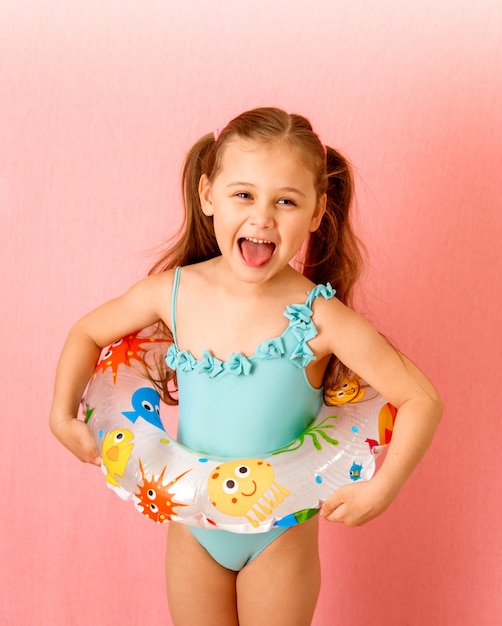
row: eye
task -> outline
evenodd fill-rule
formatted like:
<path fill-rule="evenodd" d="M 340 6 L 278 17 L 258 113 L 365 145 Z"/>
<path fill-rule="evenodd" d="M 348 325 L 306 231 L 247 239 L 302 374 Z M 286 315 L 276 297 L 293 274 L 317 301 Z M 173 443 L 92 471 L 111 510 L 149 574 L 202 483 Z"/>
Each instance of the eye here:
<path fill-rule="evenodd" d="M 145 400 L 143 401 L 142 401 L 141 405 L 146 411 L 154 413 L 155 409 L 153 405 L 153 404 L 146 400 Z"/>
<path fill-rule="evenodd" d="M 156 498 L 156 494 L 155 490 L 151 489 L 148 489 L 147 494 L 148 498 L 151 500 L 155 500 Z"/>
<path fill-rule="evenodd" d="M 118 432 L 114 437 L 114 442 L 116 443 L 120 443 L 125 437 L 124 433 L 122 432 Z"/>
<path fill-rule="evenodd" d="M 295 202 L 292 200 L 287 198 L 283 198 L 279 200 L 277 204 L 279 204 L 283 206 L 296 206 L 296 202 Z"/>
<path fill-rule="evenodd" d="M 250 468 L 249 467 L 245 465 L 241 465 L 235 469 L 235 475 L 238 477 L 245 477 L 249 476 L 250 472 Z"/>
<path fill-rule="evenodd" d="M 336 397 L 339 398 L 343 397 L 345 394 L 345 392 L 343 391 L 339 391 L 336 393 Z"/>
<path fill-rule="evenodd" d="M 228 494 L 232 494 L 236 493 L 238 489 L 238 482 L 232 479 L 228 479 L 226 480 L 225 480 L 222 486 L 224 492 Z"/>
<path fill-rule="evenodd" d="M 159 511 L 159 509 L 157 505 L 153 503 L 152 502 L 149 506 L 150 510 L 154 513 L 158 513 Z"/>
<path fill-rule="evenodd" d="M 251 194 L 247 192 L 238 192 L 234 195 L 238 198 L 240 198 L 246 200 L 251 199 Z"/>
<path fill-rule="evenodd" d="M 116 347 L 120 345 L 121 344 L 123 340 L 121 339 L 118 340 L 111 344 L 112 347 Z"/>

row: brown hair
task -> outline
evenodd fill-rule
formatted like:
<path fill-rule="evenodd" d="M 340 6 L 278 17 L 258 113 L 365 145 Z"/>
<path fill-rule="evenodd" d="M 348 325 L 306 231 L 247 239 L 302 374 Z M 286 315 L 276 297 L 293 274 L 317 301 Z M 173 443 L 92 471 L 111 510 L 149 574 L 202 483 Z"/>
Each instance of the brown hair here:
<path fill-rule="evenodd" d="M 342 302 L 350 305 L 353 288 L 360 272 L 361 263 L 360 244 L 353 230 L 349 217 L 353 196 L 353 178 L 350 164 L 341 154 L 331 147 L 324 147 L 308 120 L 300 115 L 287 113 L 277 108 L 258 108 L 241 114 L 230 122 L 219 134 L 216 139 L 213 134 L 204 135 L 192 148 L 186 157 L 182 175 L 182 191 L 185 211 L 183 223 L 180 230 L 170 242 L 167 251 L 151 270 L 150 274 L 181 266 L 208 260 L 220 254 L 214 231 L 212 219 L 202 212 L 199 195 L 199 180 L 204 173 L 211 181 L 219 171 L 222 152 L 228 140 L 238 137 L 264 143 L 284 141 L 296 149 L 314 175 L 315 186 L 318 197 L 327 194 L 327 207 L 319 228 L 310 234 L 304 257 L 300 260 L 302 273 L 316 284 L 330 282 Z M 336 387 L 350 372 L 336 357 L 332 357 L 325 374 L 324 383 L 327 389 Z M 167 372 L 166 384 L 175 377 L 173 372 Z M 174 403 L 171 394 L 167 392 L 167 402 Z M 167 336 L 173 337 L 166 328 Z"/>

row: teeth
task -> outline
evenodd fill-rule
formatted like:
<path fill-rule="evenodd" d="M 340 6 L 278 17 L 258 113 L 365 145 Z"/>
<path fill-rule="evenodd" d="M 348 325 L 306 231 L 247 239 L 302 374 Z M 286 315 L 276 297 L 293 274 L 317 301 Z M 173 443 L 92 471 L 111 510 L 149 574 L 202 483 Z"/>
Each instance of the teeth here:
<path fill-rule="evenodd" d="M 251 242 L 259 244 L 271 244 L 272 242 L 268 240 L 265 240 L 248 237 L 245 237 L 245 239 Z"/>

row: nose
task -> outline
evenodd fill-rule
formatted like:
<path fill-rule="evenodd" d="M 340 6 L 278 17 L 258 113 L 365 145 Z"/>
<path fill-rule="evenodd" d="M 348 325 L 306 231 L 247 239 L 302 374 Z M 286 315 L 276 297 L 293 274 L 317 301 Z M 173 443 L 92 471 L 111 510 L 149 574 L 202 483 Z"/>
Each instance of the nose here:
<path fill-rule="evenodd" d="M 253 205 L 250 218 L 250 223 L 255 226 L 259 228 L 271 228 L 274 224 L 274 206 L 267 202 L 263 201 L 264 202 L 255 202 Z"/>

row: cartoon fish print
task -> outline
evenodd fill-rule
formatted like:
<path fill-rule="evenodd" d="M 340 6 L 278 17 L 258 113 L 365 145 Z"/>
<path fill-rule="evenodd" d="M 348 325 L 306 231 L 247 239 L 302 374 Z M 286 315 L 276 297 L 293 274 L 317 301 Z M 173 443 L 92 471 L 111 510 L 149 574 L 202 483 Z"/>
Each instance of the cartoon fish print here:
<path fill-rule="evenodd" d="M 271 514 L 273 509 L 283 502 L 285 497 L 289 496 L 289 490 L 275 482 L 275 475 L 272 466 L 266 461 L 259 459 L 246 459 L 226 462 L 216 467 L 208 480 L 208 495 L 214 507 L 225 514 L 233 516 L 244 516 L 255 529 L 259 526 L 259 522 L 266 520 L 266 516 Z"/>
<path fill-rule="evenodd" d="M 111 431 L 107 434 L 103 442 L 102 451 L 102 461 L 107 470 L 106 481 L 112 485 L 119 487 L 117 476 L 121 477 L 123 476 L 134 446 L 132 442 L 134 438 L 133 434 L 130 430 L 124 429 Z"/>
<path fill-rule="evenodd" d="M 176 516 L 175 507 L 189 506 L 188 505 L 174 501 L 176 494 L 174 487 L 179 480 L 191 470 L 187 470 L 165 485 L 163 483 L 163 478 L 168 466 L 164 467 L 161 473 L 157 479 L 153 475 L 149 479 L 146 474 L 140 458 L 139 464 L 143 479 L 143 484 L 138 486 L 139 492 L 134 494 L 138 499 L 138 507 L 140 507 L 142 513 L 157 523 L 162 523 L 170 521 Z"/>
<path fill-rule="evenodd" d="M 350 379 L 346 378 L 338 388 L 334 389 L 329 389 L 326 393 L 326 397 L 328 405 L 337 405 L 351 402 L 352 403 L 360 401 L 365 396 L 365 391 L 364 387 L 361 383 L 360 378 L 356 376 L 355 378 Z"/>
<path fill-rule="evenodd" d="M 379 441 L 376 440 L 371 438 L 366 438 L 365 440 L 365 444 L 366 442 L 369 446 L 371 452 L 374 448 L 380 446 Z"/>
<path fill-rule="evenodd" d="M 362 469 L 363 471 L 363 465 L 355 462 L 354 461 L 350 469 L 350 478 L 352 481 L 356 481 L 361 479 Z"/>
<path fill-rule="evenodd" d="M 167 341 L 163 338 L 153 337 L 141 337 L 139 331 L 129 334 L 115 341 L 105 349 L 96 367 L 94 377 L 101 371 L 103 373 L 110 369 L 112 373 L 114 384 L 117 382 L 119 367 L 122 364 L 129 369 L 132 365 L 132 361 L 136 361 L 151 369 L 144 357 L 148 349 L 144 346 L 149 344 Z"/>
<path fill-rule="evenodd" d="M 137 419 L 141 417 L 146 421 L 156 427 L 164 431 L 166 431 L 161 421 L 160 414 L 160 397 L 157 391 L 150 387 L 143 387 L 135 391 L 132 396 L 131 401 L 134 410 L 121 413 L 133 423 L 136 423 Z"/>

